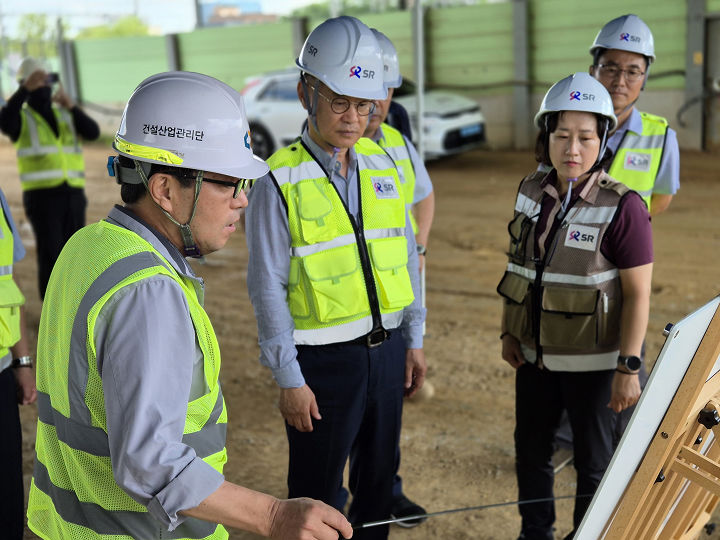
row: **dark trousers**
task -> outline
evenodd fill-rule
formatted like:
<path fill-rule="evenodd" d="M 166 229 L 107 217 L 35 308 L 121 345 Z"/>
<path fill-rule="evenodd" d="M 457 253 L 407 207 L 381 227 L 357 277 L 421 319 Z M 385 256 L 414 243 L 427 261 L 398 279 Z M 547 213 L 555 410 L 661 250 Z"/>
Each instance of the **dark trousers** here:
<path fill-rule="evenodd" d="M 386 342 L 376 348 L 368 348 L 365 344 L 347 343 L 318 346 L 298 346 L 298 360 L 307 383 L 315 395 L 322 420 L 313 420 L 313 432 L 301 432 L 286 424 L 290 453 L 288 479 L 289 497 L 311 497 L 338 507 L 338 494 L 342 484 L 345 463 L 350 456 L 349 486 L 353 499 L 347 515 L 353 525 L 389 518 L 394 467 L 394 456 L 399 438 L 404 390 L 405 344 L 399 331 L 394 331 Z M 389 529 L 386 525 L 355 531 L 354 539 L 387 539 Z"/>
<path fill-rule="evenodd" d="M 520 500 L 526 500 L 553 497 L 554 472 L 551 460 L 554 448 L 554 439 L 563 409 L 567 410 L 573 437 L 574 463 L 577 475 L 576 498 L 573 519 L 574 528 L 579 526 L 613 454 L 615 425 L 618 415 L 608 408 L 614 370 L 587 372 L 555 372 L 538 369 L 534 364 L 526 363 L 516 371 L 516 428 L 515 432 L 516 468 Z M 520 505 L 523 538 L 529 540 L 552 540 L 555 509 L 553 501 Z"/>
<path fill-rule="evenodd" d="M 67 241 L 74 233 L 85 225 L 85 213 L 87 202 L 83 188 L 74 188 L 65 184 L 56 188 L 31 190 L 23 192 L 23 201 L 26 214 L 32 226 L 35 235 L 38 270 L 38 282 L 40 297 L 44 298 L 45 293 L 52 269 L 63 247 Z"/>
<path fill-rule="evenodd" d="M 10 367 L 0 372 L 0 440 L 0 502 L 0 536 L 5 539 L 12 540 L 22 540 L 24 528 L 24 494 L 22 468 L 22 445 L 21 430 L 17 400 L 15 377 Z"/>

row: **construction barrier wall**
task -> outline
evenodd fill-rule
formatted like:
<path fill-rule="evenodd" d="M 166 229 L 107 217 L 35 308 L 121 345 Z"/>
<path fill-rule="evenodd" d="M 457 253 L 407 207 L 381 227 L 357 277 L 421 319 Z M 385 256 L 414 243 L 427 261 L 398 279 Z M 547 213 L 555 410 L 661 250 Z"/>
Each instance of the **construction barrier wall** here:
<path fill-rule="evenodd" d="M 528 132 L 532 131 L 531 116 L 549 85 L 572 72 L 587 70 L 591 60 L 588 50 L 598 30 L 612 17 L 632 11 L 644 19 L 654 32 L 657 60 L 638 106 L 667 117 L 673 125 L 676 113 L 686 98 L 688 4 L 704 0 L 612 0 L 584 3 L 580 11 L 563 0 L 516 0 L 476 5 L 426 9 L 424 20 L 426 60 L 426 87 L 446 88 L 463 93 L 479 102 L 487 118 L 489 143 L 498 147 L 513 146 L 517 133 L 518 88 L 525 88 L 528 107 L 522 113 Z M 298 45 L 293 29 L 298 21 L 286 20 L 271 24 L 207 28 L 172 36 L 75 41 L 75 55 L 78 66 L 80 95 L 83 101 L 102 104 L 124 102 L 138 82 L 151 73 L 176 68 L 203 72 L 216 77 L 240 90 L 249 76 L 292 66 Z M 387 34 L 397 45 L 403 76 L 413 78 L 413 11 L 395 11 L 362 16 L 365 22 Z M 707 13 L 720 12 L 720 0 L 706 0 L 701 7 Z M 526 80 L 518 80 L 516 62 L 527 61 Z M 518 14 L 527 20 L 527 32 L 521 35 L 517 31 Z M 304 29 L 309 31 L 322 21 L 310 19 Z"/>

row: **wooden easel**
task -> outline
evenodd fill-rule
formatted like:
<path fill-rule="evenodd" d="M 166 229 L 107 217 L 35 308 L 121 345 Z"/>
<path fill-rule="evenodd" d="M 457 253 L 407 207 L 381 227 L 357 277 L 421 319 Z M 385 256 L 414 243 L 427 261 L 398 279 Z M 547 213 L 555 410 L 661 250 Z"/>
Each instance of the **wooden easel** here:
<path fill-rule="evenodd" d="M 615 540 L 679 539 L 686 540 L 697 538 L 707 523 L 720 498 L 720 371 L 709 379 L 720 353 L 720 307 L 718 307 L 696 352 L 638 468 L 627 487 L 604 531 L 604 538 Z"/>

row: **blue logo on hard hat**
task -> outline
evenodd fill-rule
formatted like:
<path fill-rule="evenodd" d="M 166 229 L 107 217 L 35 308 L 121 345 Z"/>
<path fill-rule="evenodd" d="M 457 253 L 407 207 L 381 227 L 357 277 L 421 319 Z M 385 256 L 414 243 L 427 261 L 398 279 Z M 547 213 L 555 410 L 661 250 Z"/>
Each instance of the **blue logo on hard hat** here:
<path fill-rule="evenodd" d="M 352 66 L 350 69 L 350 73 L 349 77 L 353 77 L 354 76 L 358 78 L 360 78 L 360 74 L 362 70 L 361 66 Z"/>
<path fill-rule="evenodd" d="M 245 135 L 244 138 L 244 144 L 247 149 L 251 149 L 250 140 L 251 134 L 250 136 L 250 131 L 248 130 Z"/>
<path fill-rule="evenodd" d="M 640 43 L 642 39 L 638 36 L 632 35 L 626 32 L 620 34 L 620 40 L 628 42 Z"/>
<path fill-rule="evenodd" d="M 578 91 L 571 91 L 570 94 L 570 101 L 576 100 L 580 101 L 580 99 L 581 93 Z"/>
<path fill-rule="evenodd" d="M 629 41 L 630 34 L 628 33 L 621 33 L 620 35 L 620 39 L 624 41 Z"/>

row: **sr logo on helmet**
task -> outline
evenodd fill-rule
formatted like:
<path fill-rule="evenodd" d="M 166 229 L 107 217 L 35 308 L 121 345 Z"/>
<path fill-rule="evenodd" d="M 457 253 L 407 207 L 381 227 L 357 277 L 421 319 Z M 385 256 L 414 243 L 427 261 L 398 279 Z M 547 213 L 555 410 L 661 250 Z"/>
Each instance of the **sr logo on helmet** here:
<path fill-rule="evenodd" d="M 354 77 L 366 79 L 374 79 L 375 72 L 373 70 L 363 69 L 359 66 L 352 66 L 350 69 L 350 78 Z"/>
<path fill-rule="evenodd" d="M 595 95 L 588 93 L 582 93 L 579 91 L 570 91 L 570 101 L 595 101 Z"/>

